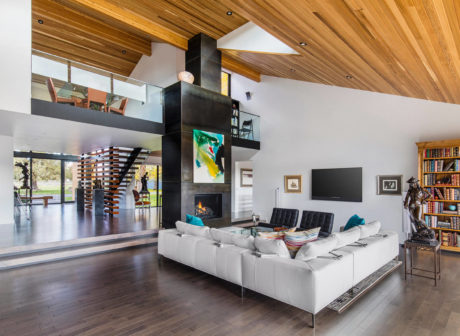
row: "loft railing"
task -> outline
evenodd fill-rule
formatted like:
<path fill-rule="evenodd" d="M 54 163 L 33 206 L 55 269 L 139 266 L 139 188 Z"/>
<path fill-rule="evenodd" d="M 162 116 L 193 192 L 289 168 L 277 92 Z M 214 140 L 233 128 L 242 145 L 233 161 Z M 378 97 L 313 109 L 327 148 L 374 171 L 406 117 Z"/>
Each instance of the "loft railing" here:
<path fill-rule="evenodd" d="M 73 105 L 77 107 L 117 114 L 140 119 L 163 123 L 163 111 L 162 88 L 131 78 L 116 74 L 77 62 L 36 50 L 32 52 L 32 98 L 58 103 Z"/>
<path fill-rule="evenodd" d="M 234 114 L 232 118 L 232 137 L 237 138 L 256 141 L 260 141 L 260 116 L 250 113 L 242 111 L 234 111 Z"/>

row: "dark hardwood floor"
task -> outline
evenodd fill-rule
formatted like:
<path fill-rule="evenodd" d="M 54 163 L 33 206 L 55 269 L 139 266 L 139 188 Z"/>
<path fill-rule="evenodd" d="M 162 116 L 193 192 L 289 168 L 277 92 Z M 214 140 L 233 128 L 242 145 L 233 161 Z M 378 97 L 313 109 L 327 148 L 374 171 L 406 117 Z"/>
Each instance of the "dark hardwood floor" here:
<path fill-rule="evenodd" d="M 310 315 L 303 311 L 250 291 L 243 300 L 239 296 L 241 288 L 169 260 L 165 260 L 159 268 L 155 247 L 145 247 L 107 254 L 1 272 L 0 277 L 0 335 L 231 335 L 435 335 L 460 335 L 460 255 L 442 254 L 442 279 L 438 287 L 433 287 L 433 281 L 415 277 L 404 282 L 402 272 L 395 272 L 374 288 L 349 309 L 340 315 L 326 309 L 318 314 L 316 330 L 309 329 Z M 429 263 L 428 255 L 420 257 L 420 263 Z"/>
<path fill-rule="evenodd" d="M 122 233 L 135 232 L 151 229 L 157 229 L 159 225 L 161 212 L 161 208 L 141 209 L 120 210 L 120 215 L 112 217 L 108 215 L 97 217 L 93 216 L 91 211 L 87 210 L 82 212 L 78 212 L 74 203 L 67 204 L 51 204 L 45 208 L 41 205 L 33 205 L 30 217 L 26 215 L 24 207 L 20 212 L 16 212 L 15 223 L 9 224 L 0 224 L 0 249 L 5 247 L 29 245 L 53 242 Z"/>

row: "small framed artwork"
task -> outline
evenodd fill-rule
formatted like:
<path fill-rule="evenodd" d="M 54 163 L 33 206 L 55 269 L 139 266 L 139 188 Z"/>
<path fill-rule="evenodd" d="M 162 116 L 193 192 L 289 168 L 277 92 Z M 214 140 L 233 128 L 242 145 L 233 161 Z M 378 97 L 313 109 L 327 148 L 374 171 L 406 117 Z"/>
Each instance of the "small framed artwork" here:
<path fill-rule="evenodd" d="M 380 195 L 401 195 L 402 193 L 402 175 L 378 175 L 377 178 L 377 194 Z"/>
<path fill-rule="evenodd" d="M 285 192 L 288 193 L 301 193 L 302 191 L 302 176 L 300 175 L 286 175 L 285 177 L 284 175 L 285 183 Z"/>
<path fill-rule="evenodd" d="M 243 187 L 252 187 L 253 185 L 253 170 L 251 169 L 241 169 L 240 172 L 240 186 Z"/>

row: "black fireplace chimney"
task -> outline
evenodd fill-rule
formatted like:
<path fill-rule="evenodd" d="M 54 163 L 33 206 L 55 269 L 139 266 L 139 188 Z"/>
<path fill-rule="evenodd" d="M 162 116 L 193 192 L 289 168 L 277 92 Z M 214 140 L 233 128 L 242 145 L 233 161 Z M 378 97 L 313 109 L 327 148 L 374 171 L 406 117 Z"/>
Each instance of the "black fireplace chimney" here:
<path fill-rule="evenodd" d="M 221 92 L 221 52 L 217 48 L 217 41 L 214 39 L 202 33 L 200 33 L 191 38 L 188 42 L 188 49 L 186 52 L 186 70 L 193 74 L 195 79 L 194 84 L 206 89 L 219 93 Z"/>

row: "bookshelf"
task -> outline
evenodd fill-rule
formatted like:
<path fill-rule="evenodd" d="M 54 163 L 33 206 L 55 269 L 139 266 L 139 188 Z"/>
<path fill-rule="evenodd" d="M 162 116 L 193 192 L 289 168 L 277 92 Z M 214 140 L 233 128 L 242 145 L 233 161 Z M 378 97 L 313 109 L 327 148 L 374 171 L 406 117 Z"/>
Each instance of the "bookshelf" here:
<path fill-rule="evenodd" d="M 460 252 L 460 139 L 447 140 L 417 143 L 418 149 L 418 174 L 420 183 L 431 195 L 431 197 L 424 206 L 422 217 L 428 225 L 436 232 L 437 239 L 441 240 L 441 249 L 447 251 Z"/>
<path fill-rule="evenodd" d="M 239 122 L 240 116 L 240 105 L 239 101 L 235 100 L 232 100 L 232 112 L 231 127 L 231 131 L 232 137 L 239 137 L 239 133 L 240 121 Z"/>

